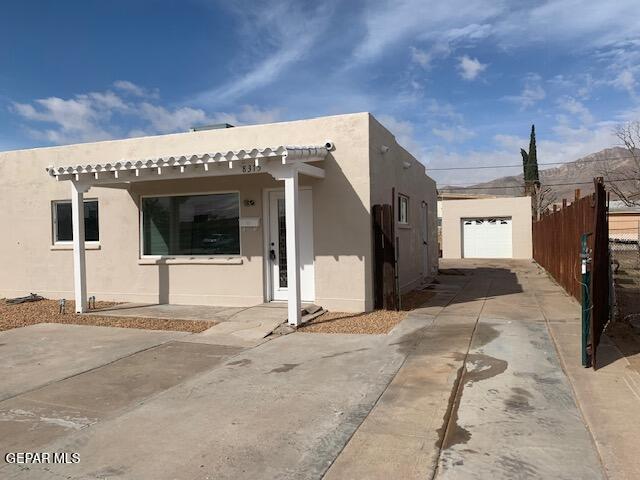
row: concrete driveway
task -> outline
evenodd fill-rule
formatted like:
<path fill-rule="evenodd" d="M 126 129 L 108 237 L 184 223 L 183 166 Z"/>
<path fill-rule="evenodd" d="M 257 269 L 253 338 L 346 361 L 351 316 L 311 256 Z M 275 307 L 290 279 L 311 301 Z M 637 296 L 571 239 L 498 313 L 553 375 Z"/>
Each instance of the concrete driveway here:
<path fill-rule="evenodd" d="M 531 262 L 445 262 L 433 300 L 414 312 L 388 335 L 372 336 L 295 333 L 254 346 L 220 345 L 210 336 L 62 325 L 41 325 L 0 333 L 0 365 L 9 365 L 2 377 L 11 379 L 0 393 L 0 452 L 79 452 L 79 464 L 18 465 L 0 464 L 0 478 L 138 479 L 373 478 L 604 478 L 596 453 L 544 324 L 549 315 L 557 321 L 576 314 L 575 304 Z"/>
<path fill-rule="evenodd" d="M 393 343 L 408 332 L 404 324 L 389 336 L 292 334 L 249 348 L 211 344 L 211 338 L 206 336 L 95 327 L 43 324 L 0 334 L 0 362 L 11 365 L 6 374 L 14 377 L 0 406 L 0 451 L 5 452 L 80 452 L 81 462 L 73 465 L 0 465 L 0 478 L 125 478 L 129 479 L 246 478 L 320 478 L 395 375 L 407 353 Z M 414 329 L 433 321 L 426 315 L 421 325 L 412 325 Z"/>

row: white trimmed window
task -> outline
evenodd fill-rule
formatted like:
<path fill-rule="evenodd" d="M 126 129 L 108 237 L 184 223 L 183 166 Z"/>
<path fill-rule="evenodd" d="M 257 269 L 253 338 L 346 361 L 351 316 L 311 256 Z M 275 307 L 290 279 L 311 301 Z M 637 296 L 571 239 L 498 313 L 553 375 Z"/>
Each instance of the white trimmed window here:
<path fill-rule="evenodd" d="M 239 192 L 207 194 L 148 197 L 143 197 L 141 201 L 142 215 L 142 255 L 147 256 L 213 256 L 217 255 L 232 256 L 240 255 L 240 228 L 239 224 L 240 204 Z"/>
<path fill-rule="evenodd" d="M 53 240 L 55 244 L 70 244 L 73 240 L 72 213 L 71 200 L 53 201 L 52 206 Z M 99 229 L 98 200 L 84 200 L 84 210 L 85 242 L 99 242 Z"/>
<path fill-rule="evenodd" d="M 407 225 L 409 222 L 409 197 L 400 194 L 398 197 L 398 223 L 400 224 Z"/>

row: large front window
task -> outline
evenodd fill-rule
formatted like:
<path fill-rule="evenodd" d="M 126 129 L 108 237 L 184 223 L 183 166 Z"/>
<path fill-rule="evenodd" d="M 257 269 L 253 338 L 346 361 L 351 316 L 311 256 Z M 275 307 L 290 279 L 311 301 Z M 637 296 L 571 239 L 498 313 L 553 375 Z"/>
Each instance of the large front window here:
<path fill-rule="evenodd" d="M 143 254 L 156 256 L 199 255 L 240 255 L 239 200 L 239 193 L 222 193 L 218 194 L 151 197 L 142 197 L 142 220 Z"/>

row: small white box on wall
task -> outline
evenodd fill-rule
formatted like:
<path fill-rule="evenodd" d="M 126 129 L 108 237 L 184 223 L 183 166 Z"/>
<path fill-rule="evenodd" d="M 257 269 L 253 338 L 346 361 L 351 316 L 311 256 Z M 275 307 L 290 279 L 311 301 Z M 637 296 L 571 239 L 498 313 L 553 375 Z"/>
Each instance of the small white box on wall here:
<path fill-rule="evenodd" d="M 260 217 L 244 217 L 239 220 L 240 227 L 249 228 L 255 228 L 260 226 Z"/>

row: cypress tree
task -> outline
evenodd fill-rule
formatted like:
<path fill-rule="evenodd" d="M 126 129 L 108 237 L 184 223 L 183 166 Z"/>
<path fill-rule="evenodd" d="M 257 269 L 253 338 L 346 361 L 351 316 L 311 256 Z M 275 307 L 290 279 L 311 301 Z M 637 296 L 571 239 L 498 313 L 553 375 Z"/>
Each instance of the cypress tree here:
<path fill-rule="evenodd" d="M 525 187 L 525 194 L 531 195 L 534 191 L 534 187 L 540 187 L 538 164 L 537 163 L 537 152 L 535 132 L 535 125 L 532 125 L 530 137 L 529 153 L 522 148 L 520 152 L 523 160 L 523 176 Z"/>
<path fill-rule="evenodd" d="M 528 176 L 527 180 L 528 180 L 533 184 L 540 186 L 539 176 L 539 172 L 537 160 L 536 136 L 535 133 L 535 125 L 532 125 L 531 129 L 529 149 L 528 158 L 528 171 Z"/>
<path fill-rule="evenodd" d="M 527 152 L 523 149 L 521 148 L 520 152 L 522 157 L 523 163 L 523 169 L 525 183 L 527 180 L 527 172 L 529 160 L 529 156 Z"/>

